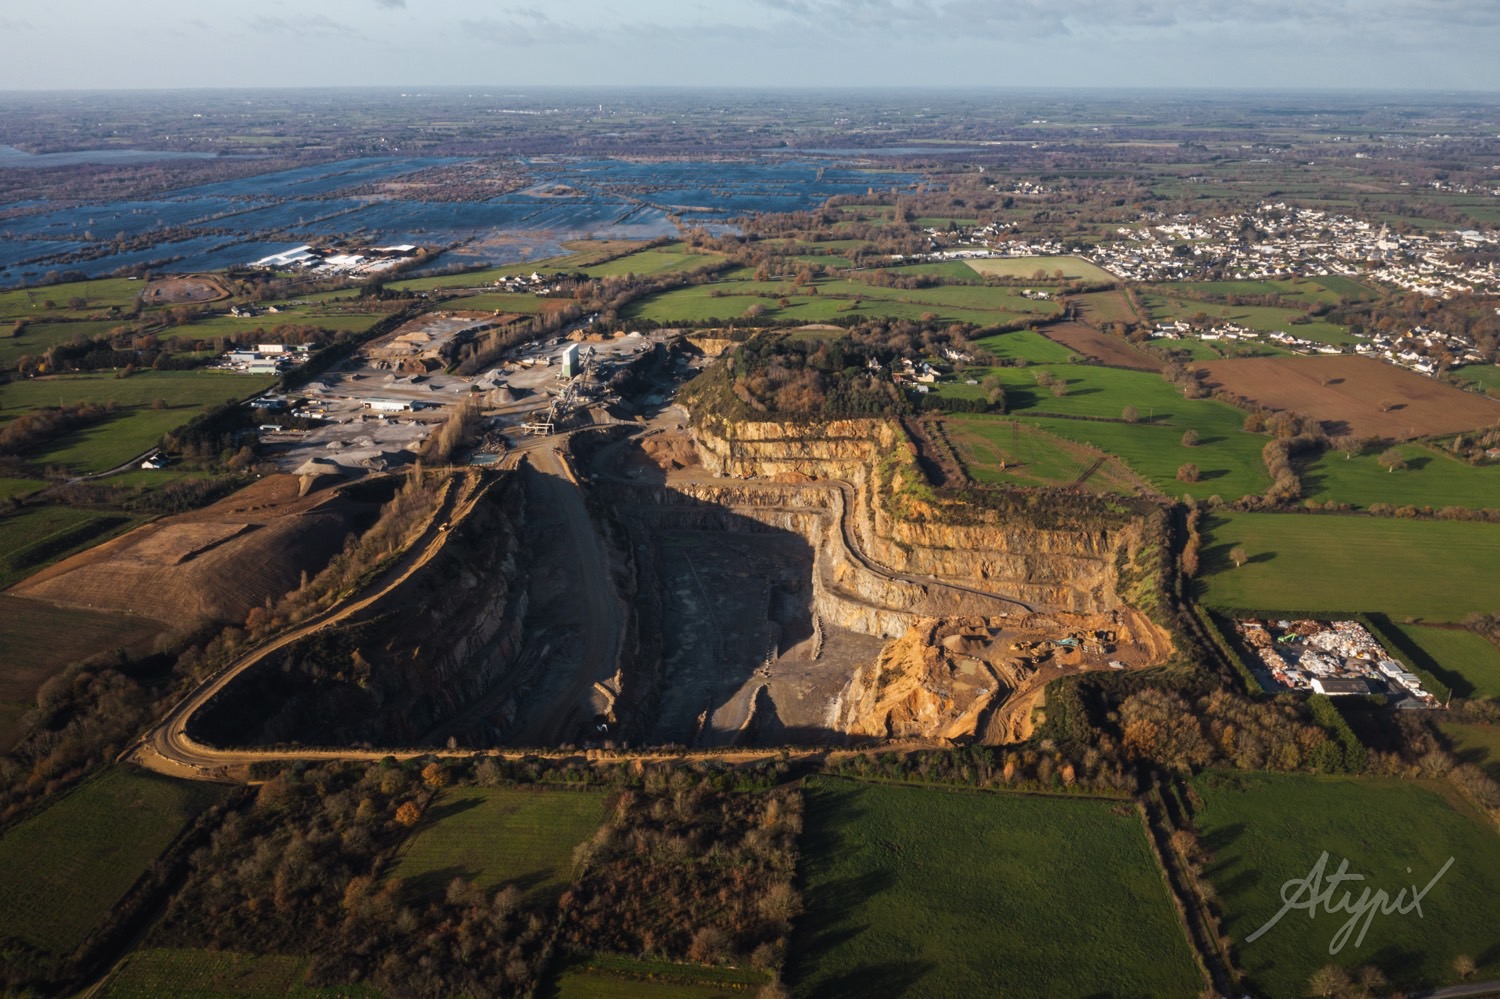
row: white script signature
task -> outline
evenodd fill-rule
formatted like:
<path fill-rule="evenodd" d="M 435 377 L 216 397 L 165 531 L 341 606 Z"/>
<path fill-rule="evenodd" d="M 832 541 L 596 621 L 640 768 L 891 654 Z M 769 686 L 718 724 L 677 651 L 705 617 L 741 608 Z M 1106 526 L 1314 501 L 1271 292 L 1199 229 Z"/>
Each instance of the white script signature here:
<path fill-rule="evenodd" d="M 1334 897 L 1345 882 L 1363 882 L 1366 876 L 1348 872 L 1348 859 L 1343 859 L 1333 874 L 1324 874 L 1330 858 L 1325 850 L 1305 878 L 1287 880 L 1281 887 L 1282 908 L 1275 916 L 1245 939 L 1246 944 L 1253 942 L 1272 928 L 1290 911 L 1304 908 L 1313 919 L 1320 909 L 1329 914 L 1344 912 L 1350 915 L 1331 940 L 1328 953 L 1333 956 L 1341 951 L 1356 927 L 1360 929 L 1353 943 L 1359 948 L 1376 915 L 1407 914 L 1414 911 L 1422 918 L 1421 901 L 1455 862 L 1451 856 L 1421 890 L 1411 884 L 1409 900 L 1407 888 L 1402 888 L 1393 900 L 1385 890 L 1363 887 L 1356 899 L 1351 888 L 1344 888 L 1339 898 Z"/>

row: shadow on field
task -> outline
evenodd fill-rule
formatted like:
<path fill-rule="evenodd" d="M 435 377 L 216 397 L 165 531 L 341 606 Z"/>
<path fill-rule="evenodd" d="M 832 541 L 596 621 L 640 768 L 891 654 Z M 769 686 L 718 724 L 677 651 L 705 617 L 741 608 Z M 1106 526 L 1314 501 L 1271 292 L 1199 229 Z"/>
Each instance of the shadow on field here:
<path fill-rule="evenodd" d="M 907 961 L 893 961 L 866 966 L 856 971 L 823 980 L 818 985 L 816 995 L 821 999 L 869 999 L 873 996 L 888 997 L 921 996 L 920 983 L 936 966 L 931 962 Z"/>

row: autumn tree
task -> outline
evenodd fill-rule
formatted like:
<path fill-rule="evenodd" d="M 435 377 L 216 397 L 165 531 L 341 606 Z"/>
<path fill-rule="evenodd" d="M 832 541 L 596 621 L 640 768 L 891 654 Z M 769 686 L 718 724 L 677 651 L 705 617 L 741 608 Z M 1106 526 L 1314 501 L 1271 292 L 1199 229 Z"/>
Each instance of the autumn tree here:
<path fill-rule="evenodd" d="M 1236 567 L 1242 566 L 1248 559 L 1248 554 L 1246 550 L 1243 546 L 1236 546 L 1231 549 L 1229 556 Z"/>
<path fill-rule="evenodd" d="M 1380 454 L 1378 463 L 1389 472 L 1405 468 L 1407 463 L 1404 457 L 1397 448 L 1389 448 Z"/>

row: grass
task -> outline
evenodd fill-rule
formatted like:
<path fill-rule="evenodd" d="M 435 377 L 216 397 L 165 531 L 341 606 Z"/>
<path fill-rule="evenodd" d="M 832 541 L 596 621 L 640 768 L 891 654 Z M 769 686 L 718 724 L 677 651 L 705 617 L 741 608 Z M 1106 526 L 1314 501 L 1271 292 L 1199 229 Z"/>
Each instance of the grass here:
<path fill-rule="evenodd" d="M 727 999 L 749 995 L 768 980 L 763 973 L 746 969 L 708 968 L 657 961 L 640 960 L 616 955 L 600 955 L 568 964 L 540 994 L 545 999 L 693 999 Z"/>
<path fill-rule="evenodd" d="M 1006 277 L 1028 279 L 1033 277 L 1039 269 L 1046 273 L 1044 280 L 1056 281 L 1055 272 L 1061 269 L 1064 280 L 1081 280 L 1091 282 L 1116 282 L 1117 278 L 1096 265 L 1077 257 L 1067 256 L 1045 256 L 977 259 L 966 261 L 967 265 L 980 274 L 992 274 Z"/>
<path fill-rule="evenodd" d="M 1393 622 L 1392 627 L 1404 641 L 1402 650 L 1419 666 L 1432 673 L 1459 697 L 1500 697 L 1500 651 L 1481 635 L 1465 630 Z"/>
<path fill-rule="evenodd" d="M 1482 767 L 1492 779 L 1500 780 L 1500 725 L 1471 723 L 1443 722 L 1439 726 L 1452 745 L 1453 752 L 1459 760 Z"/>
<path fill-rule="evenodd" d="M 1173 422 L 1197 429 L 1201 443 L 1192 447 L 1182 445 L 1183 425 L 1166 426 L 1055 419 L 1036 419 L 1031 422 L 1062 438 L 1086 444 L 1117 456 L 1161 494 L 1179 496 L 1187 492 L 1201 499 L 1216 495 L 1227 501 L 1263 492 L 1272 484 L 1260 455 L 1267 438 L 1241 430 L 1238 410 L 1222 413 L 1194 410 Z M 1200 468 L 1199 482 L 1187 483 L 1176 478 L 1179 467 L 1192 462 Z"/>
<path fill-rule="evenodd" d="M 1078 446 L 1019 421 L 982 416 L 955 416 L 944 421 L 948 435 L 971 477 L 979 482 L 1015 486 L 1049 486 L 1070 485 L 1096 464 L 1100 452 Z M 1133 493 L 1138 480 L 1113 459 L 1102 464 L 1087 479 L 1088 487 L 1098 491 Z"/>
<path fill-rule="evenodd" d="M 943 322 L 965 322 L 989 328 L 1012 324 L 1028 316 L 1057 314 L 1060 310 L 1055 302 L 1025 299 L 1016 289 L 975 285 L 944 285 L 912 290 L 875 286 L 834 276 L 814 281 L 815 295 L 788 282 L 753 280 L 753 275 L 743 268 L 721 274 L 714 283 L 670 290 L 633 303 L 623 312 L 626 318 L 663 322 L 696 323 L 737 320 L 757 306 L 767 321 L 819 322 L 842 317 L 882 317 L 919 320 L 932 316 Z"/>
<path fill-rule="evenodd" d="M 0 292 L 0 321 L 10 322 L 17 318 L 47 317 L 52 318 L 87 316 L 111 306 L 128 307 L 144 288 L 144 282 L 120 278 L 115 278 L 50 285 L 43 287 Z M 76 297 L 83 297 L 87 303 L 83 310 L 69 309 L 67 302 Z M 45 307 L 47 300 L 55 304 L 50 310 Z"/>
<path fill-rule="evenodd" d="M 1096 292 L 1075 296 L 1075 301 L 1079 304 L 1083 319 L 1093 325 L 1098 326 L 1115 322 L 1130 324 L 1138 322 L 1138 317 L 1125 293 L 1119 289 L 1110 291 Z"/>
<path fill-rule="evenodd" d="M 102 321 L 44 322 L 28 324 L 20 335 L 13 337 L 8 324 L 0 330 L 0 370 L 14 369 L 21 357 L 27 355 L 38 356 L 43 354 L 54 345 L 67 343 L 79 337 L 90 340 L 127 324 L 123 319 Z"/>
<path fill-rule="evenodd" d="M 71 554 L 118 534 L 139 523 L 139 519 L 125 514 L 108 513 L 57 505 L 31 505 L 0 516 L 0 590 L 13 585 L 26 576 Z"/>
<path fill-rule="evenodd" d="M 1203 984 L 1133 804 L 880 785 L 825 778 L 809 780 L 802 872 L 807 910 L 798 923 L 790 966 L 795 995 L 869 995 L 875 982 L 881 994 L 931 997 L 1100 995 L 1127 996 L 1194 995 Z"/>
<path fill-rule="evenodd" d="M 46 482 L 41 480 L 26 478 L 0 477 L 0 501 L 6 500 L 31 493 L 45 486 Z"/>
<path fill-rule="evenodd" d="M 609 261 L 581 268 L 588 275 L 594 278 L 631 274 L 641 277 L 692 270 L 722 260 L 718 255 L 688 251 L 680 244 L 670 244 L 666 246 L 641 251 Z"/>
<path fill-rule="evenodd" d="M 24 457 L 37 463 L 62 465 L 79 472 L 96 472 L 110 469 L 154 446 L 164 434 L 189 422 L 202 406 L 222 403 L 228 398 L 242 399 L 271 386 L 275 378 L 216 371 L 143 371 L 124 379 L 105 374 L 29 379 L 0 386 L 0 423 L 36 407 L 65 405 L 83 401 L 119 404 L 121 411 L 104 422 L 67 434 L 39 452 L 29 453 Z M 161 411 L 150 408 L 153 399 L 164 399 L 169 407 Z"/>
<path fill-rule="evenodd" d="M 1265 306 L 1234 306 L 1218 303 L 1175 298 L 1165 294 L 1143 293 L 1137 296 L 1153 321 L 1184 320 L 1201 313 L 1218 320 L 1235 323 L 1260 332 L 1284 331 L 1293 336 L 1335 346 L 1346 346 L 1359 342 L 1344 327 L 1321 320 L 1293 323 L 1289 320 L 1306 318 L 1304 313 L 1297 309 Z"/>
<path fill-rule="evenodd" d="M 1472 466 L 1445 453 L 1419 444 L 1406 444 L 1395 447 L 1406 460 L 1407 468 L 1391 471 L 1380 466 L 1378 452 L 1350 458 L 1331 450 L 1307 465 L 1302 474 L 1306 496 L 1324 501 L 1332 500 L 1365 508 L 1376 502 L 1403 505 L 1441 507 L 1500 508 L 1500 465 Z"/>
<path fill-rule="evenodd" d="M 531 902 L 544 902 L 562 891 L 571 878 L 572 849 L 590 836 L 603 820 L 604 798 L 599 794 L 502 788 L 467 788 L 447 791 L 437 800 L 405 847 L 391 874 L 405 880 L 415 896 L 441 895 L 453 877 L 466 877 L 488 891 L 506 884 L 516 884 Z"/>
<path fill-rule="evenodd" d="M 1453 369 L 1452 374 L 1462 382 L 1471 383 L 1493 395 L 1500 395 L 1500 365 L 1472 364 Z"/>
<path fill-rule="evenodd" d="M 0 702 L 21 709 L 34 707 L 37 689 L 44 680 L 63 667 L 97 653 L 142 646 L 162 630 L 161 625 L 148 619 L 75 608 L 68 608 L 0 593 Z M 11 719 L 0 718 L 0 747 L 8 746 L 15 736 L 14 723 L 19 720 L 19 711 Z"/>
<path fill-rule="evenodd" d="M 362 332 L 381 320 L 388 317 L 388 313 L 349 312 L 308 307 L 294 309 L 275 314 L 264 314 L 253 317 L 238 317 L 230 315 L 213 316 L 164 330 L 159 335 L 164 338 L 212 339 L 218 337 L 235 336 L 260 329 L 265 342 L 278 342 L 274 330 L 281 325 L 314 326 L 336 331 Z"/>
<path fill-rule="evenodd" d="M 1078 355 L 1073 350 L 1034 331 L 1024 329 L 990 336 L 973 341 L 976 346 L 1002 359 L 1018 359 L 1033 363 L 1068 363 L 1077 359 Z"/>
<path fill-rule="evenodd" d="M 1286 774 L 1225 774 L 1209 772 L 1192 782 L 1204 802 L 1195 819 L 1212 858 L 1206 869 L 1225 913 L 1225 931 L 1236 942 L 1238 962 L 1250 976 L 1252 993 L 1278 997 L 1301 997 L 1314 970 L 1331 963 L 1349 967 L 1372 963 L 1380 966 L 1396 989 L 1426 988 L 1453 981 L 1452 960 L 1465 953 L 1480 963 L 1479 980 L 1500 974 L 1500 951 L 1495 948 L 1494 926 L 1500 925 L 1500 840 L 1466 804 L 1455 804 L 1456 792 L 1445 783 L 1414 780 L 1322 777 Z M 1346 914 L 1291 912 L 1255 942 L 1243 942 L 1281 909 L 1283 883 L 1304 878 L 1325 850 L 1331 875 L 1343 859 L 1367 881 L 1342 888 L 1385 890 L 1392 896 L 1413 884 L 1424 885 L 1453 857 L 1454 865 L 1423 900 L 1421 916 L 1376 914 L 1361 947 L 1350 940 L 1336 956 L 1328 948 Z"/>
<path fill-rule="evenodd" d="M 1435 621 L 1456 621 L 1473 612 L 1494 611 L 1494 566 L 1500 563 L 1500 525 L 1455 521 L 1425 521 L 1349 516 L 1237 513 L 1214 517 L 1204 551 L 1206 602 L 1215 607 L 1319 612 L 1346 611 L 1378 611 L 1400 621 L 1413 616 Z M 1237 569 L 1228 560 L 1229 551 L 1243 545 L 1250 559 Z"/>
<path fill-rule="evenodd" d="M 130 953 L 108 976 L 97 993 L 102 999 L 155 999 L 160 996 L 172 996 L 181 999 L 217 999 L 222 996 L 255 999 L 262 997 L 347 997 L 379 995 L 367 986 L 341 986 L 315 989 L 303 985 L 311 961 L 304 957 L 187 949 L 148 948 Z"/>
<path fill-rule="evenodd" d="M 115 766 L 0 835 L 0 939 L 12 937 L 43 952 L 59 956 L 70 954 L 165 850 L 188 821 L 221 796 L 220 787 L 175 780 Z"/>
<path fill-rule="evenodd" d="M 489 311 L 501 313 L 515 313 L 531 315 L 545 311 L 549 300 L 525 292 L 487 292 L 476 295 L 446 300 L 445 306 L 467 312 L 476 311 Z"/>

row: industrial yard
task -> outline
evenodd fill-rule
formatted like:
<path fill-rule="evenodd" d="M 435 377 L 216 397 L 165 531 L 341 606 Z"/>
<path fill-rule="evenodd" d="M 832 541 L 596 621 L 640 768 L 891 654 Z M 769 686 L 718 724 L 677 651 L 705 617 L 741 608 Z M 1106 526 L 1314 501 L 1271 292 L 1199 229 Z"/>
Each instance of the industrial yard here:
<path fill-rule="evenodd" d="M 1267 692 L 1296 691 L 1338 696 L 1385 694 L 1408 707 L 1436 707 L 1436 698 L 1422 687 L 1422 682 L 1380 644 L 1363 624 L 1353 621 L 1276 620 L 1242 620 L 1235 623 L 1240 636 L 1258 659 L 1251 668 Z"/>

